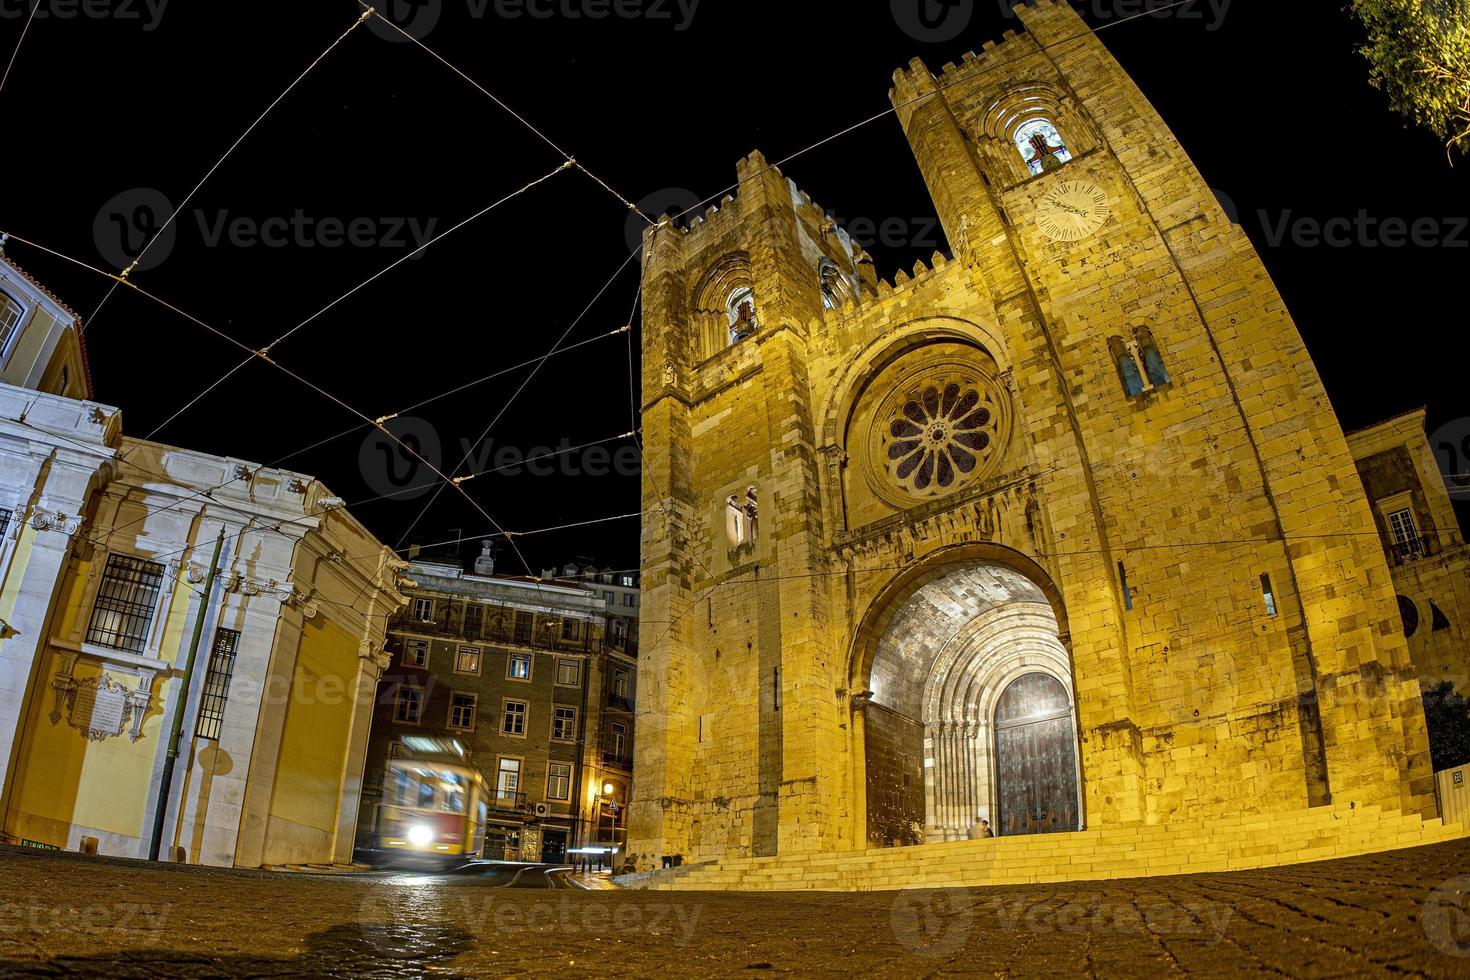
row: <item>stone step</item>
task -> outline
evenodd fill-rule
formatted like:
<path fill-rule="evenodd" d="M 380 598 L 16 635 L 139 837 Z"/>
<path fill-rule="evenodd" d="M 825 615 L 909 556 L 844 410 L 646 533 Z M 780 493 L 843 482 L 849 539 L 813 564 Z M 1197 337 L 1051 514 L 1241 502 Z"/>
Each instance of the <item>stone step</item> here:
<path fill-rule="evenodd" d="M 1089 880 L 1246 869 L 1343 857 L 1470 837 L 1468 827 L 1372 807 L 1340 805 L 1277 815 L 1248 814 L 1169 825 L 1139 825 L 1095 829 L 1069 834 L 956 841 L 921 846 L 808 855 L 742 858 L 623 878 L 628 887 L 688 890 L 735 889 L 764 890 L 867 890 Z"/>

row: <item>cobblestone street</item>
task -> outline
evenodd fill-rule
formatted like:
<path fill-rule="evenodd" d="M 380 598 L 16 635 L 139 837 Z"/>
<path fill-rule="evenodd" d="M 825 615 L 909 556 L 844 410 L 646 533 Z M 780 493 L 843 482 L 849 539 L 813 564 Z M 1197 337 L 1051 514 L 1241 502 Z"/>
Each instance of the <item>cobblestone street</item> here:
<path fill-rule="evenodd" d="M 496 975 L 556 972 L 641 975 L 724 975 L 752 971 L 916 977 L 950 973 L 1027 976 L 1196 974 L 1228 977 L 1258 971 L 1299 976 L 1343 976 L 1390 972 L 1437 976 L 1470 975 L 1470 925 L 1462 906 L 1470 889 L 1470 841 L 1338 862 L 1214 876 L 943 892 L 754 894 L 516 890 L 490 887 L 484 877 L 309 876 L 144 867 L 132 863 L 0 848 L 0 975 L 218 976 L 321 975 L 345 976 Z"/>

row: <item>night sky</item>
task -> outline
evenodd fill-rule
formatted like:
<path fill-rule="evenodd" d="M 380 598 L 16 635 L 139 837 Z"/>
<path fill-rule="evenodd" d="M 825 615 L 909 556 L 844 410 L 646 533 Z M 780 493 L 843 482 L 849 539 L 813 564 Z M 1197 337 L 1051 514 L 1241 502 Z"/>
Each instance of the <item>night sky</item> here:
<path fill-rule="evenodd" d="M 1231 202 L 1294 313 L 1345 426 L 1353 429 L 1428 404 L 1431 431 L 1469 414 L 1463 407 L 1463 276 L 1467 269 L 1470 164 L 1452 169 L 1433 135 L 1406 127 L 1368 84 L 1356 26 L 1337 5 L 1215 0 L 1214 9 L 1118 24 L 1102 34 L 1215 188 Z M 556 152 L 425 52 L 359 27 L 284 100 L 211 178 L 134 281 L 254 347 L 276 338 L 416 246 L 560 165 Z M 975 0 L 971 25 L 957 40 L 930 44 L 903 31 L 888 3 L 699 2 L 690 21 L 671 0 L 644 6 L 665 16 L 625 20 L 473 16 L 481 0 L 446 0 L 427 41 L 627 197 L 668 203 L 706 198 L 733 184 L 735 160 L 758 147 L 778 161 L 886 108 L 892 70 L 918 55 L 936 69 L 1015 25 L 992 0 Z M 7 120 L 0 227 L 113 271 L 130 244 L 115 214 L 146 218 L 159 195 L 176 205 L 266 106 L 357 17 L 354 0 L 305 0 L 285 5 L 170 2 L 156 21 L 143 0 L 119 0 L 110 19 L 44 17 L 34 22 L 0 100 Z M 283 364 L 375 418 L 547 352 L 628 255 L 627 212 L 610 193 L 575 171 L 562 173 L 482 217 L 321 316 L 271 352 Z M 398 430 L 456 474 L 465 446 L 497 416 L 492 450 L 532 451 L 610 439 L 631 428 L 626 339 L 617 335 L 549 360 L 505 410 L 530 371 L 519 369 L 420 411 Z M 120 290 L 86 331 L 97 400 L 123 407 L 127 433 L 142 438 L 242 359 L 237 349 L 139 296 Z M 868 245 L 884 278 L 947 245 L 896 120 L 890 115 L 783 165 L 783 171 L 848 226 L 902 228 Z M 267 464 L 356 424 L 353 416 L 307 388 L 256 361 L 157 434 L 160 441 Z M 524 531 L 637 511 L 637 476 L 487 476 L 465 486 L 503 527 Z M 284 466 L 317 476 L 350 502 L 430 480 L 360 431 L 292 458 Z M 1442 247 L 1340 247 L 1272 235 L 1283 220 L 1296 229 L 1362 212 L 1374 219 L 1435 219 Z M 619 568 L 637 565 L 636 520 L 522 539 L 534 570 L 582 555 Z M 360 222 L 367 246 L 273 247 L 218 229 L 296 216 Z M 13 242 L 7 253 L 88 318 L 108 289 L 107 280 Z M 492 530 L 461 497 L 446 491 L 412 531 L 411 540 L 433 541 Z M 586 341 L 626 323 L 638 283 L 631 263 L 567 339 Z M 398 544 L 429 498 L 419 492 L 353 509 L 389 545 Z M 0 0 L 0 57 L 13 49 L 29 0 Z M 1138 0 L 1087 0 L 1087 19 L 1098 26 L 1138 8 Z M 44 11 L 64 12 L 70 0 L 41 0 Z"/>

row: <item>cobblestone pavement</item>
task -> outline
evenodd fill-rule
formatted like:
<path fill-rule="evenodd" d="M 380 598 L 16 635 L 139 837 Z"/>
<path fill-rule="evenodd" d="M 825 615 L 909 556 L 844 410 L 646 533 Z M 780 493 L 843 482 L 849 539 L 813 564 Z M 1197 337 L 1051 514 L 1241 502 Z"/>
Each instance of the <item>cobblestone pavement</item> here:
<path fill-rule="evenodd" d="M 773 972 L 805 974 L 1143 976 L 1183 973 L 1236 977 L 1258 971 L 1297 976 L 1419 975 L 1470 976 L 1470 841 L 1337 862 L 1211 876 L 934 892 L 840 894 L 672 893 L 499 889 L 482 877 L 300 876 L 163 867 L 0 848 L 0 975 L 217 976 L 465 976 L 541 973 L 701 976 Z"/>

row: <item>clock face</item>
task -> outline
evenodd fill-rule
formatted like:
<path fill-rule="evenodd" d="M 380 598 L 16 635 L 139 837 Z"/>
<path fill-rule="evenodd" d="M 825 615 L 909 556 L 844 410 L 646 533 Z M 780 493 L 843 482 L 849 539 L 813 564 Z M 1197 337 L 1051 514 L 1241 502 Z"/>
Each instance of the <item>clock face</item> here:
<path fill-rule="evenodd" d="M 1082 181 L 1070 181 L 1059 184 L 1045 195 L 1037 206 L 1037 222 L 1042 231 L 1053 240 L 1069 242 L 1081 240 L 1093 234 L 1105 224 L 1111 215 L 1110 201 L 1104 191 L 1093 183 Z"/>

